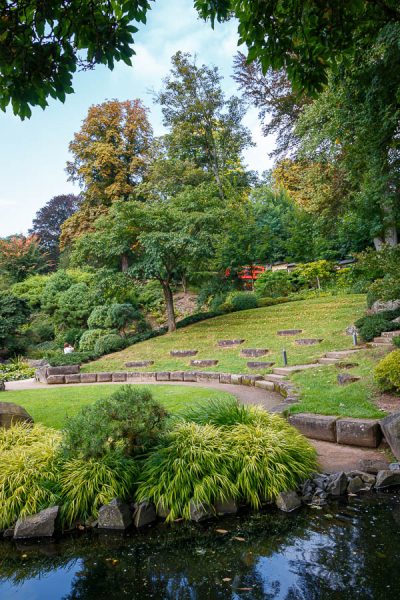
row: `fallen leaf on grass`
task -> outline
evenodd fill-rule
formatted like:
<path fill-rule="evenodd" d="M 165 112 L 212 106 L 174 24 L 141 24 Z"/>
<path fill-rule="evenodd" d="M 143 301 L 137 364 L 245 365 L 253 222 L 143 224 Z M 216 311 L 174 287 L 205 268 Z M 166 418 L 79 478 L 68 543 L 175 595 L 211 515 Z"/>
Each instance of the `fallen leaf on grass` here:
<path fill-rule="evenodd" d="M 245 539 L 245 538 L 240 537 L 236 536 L 235 536 L 231 538 L 233 539 L 232 540 L 243 542 L 247 541 Z"/>

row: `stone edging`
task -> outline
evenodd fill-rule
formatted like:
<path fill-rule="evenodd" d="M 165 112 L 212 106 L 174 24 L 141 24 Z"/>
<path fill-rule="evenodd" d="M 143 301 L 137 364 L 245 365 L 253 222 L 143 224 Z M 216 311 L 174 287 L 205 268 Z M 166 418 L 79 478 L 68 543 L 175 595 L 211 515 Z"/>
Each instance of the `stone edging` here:
<path fill-rule="evenodd" d="M 304 435 L 308 438 L 346 445 L 368 448 L 377 448 L 382 440 L 383 436 L 379 420 L 371 419 L 342 418 L 335 416 L 329 416 L 305 413 L 287 415 L 289 405 L 299 402 L 299 396 L 297 388 L 290 380 L 278 379 L 270 380 L 270 375 L 237 374 L 206 371 L 161 371 L 149 372 L 121 371 L 115 372 L 81 373 L 79 365 L 73 365 L 64 367 L 43 367 L 37 370 L 36 379 L 51 385 L 86 383 L 102 383 L 113 382 L 128 383 L 156 381 L 212 383 L 252 386 L 269 391 L 274 391 L 282 395 L 282 402 L 274 407 L 269 412 L 287 417 L 290 423 Z"/>

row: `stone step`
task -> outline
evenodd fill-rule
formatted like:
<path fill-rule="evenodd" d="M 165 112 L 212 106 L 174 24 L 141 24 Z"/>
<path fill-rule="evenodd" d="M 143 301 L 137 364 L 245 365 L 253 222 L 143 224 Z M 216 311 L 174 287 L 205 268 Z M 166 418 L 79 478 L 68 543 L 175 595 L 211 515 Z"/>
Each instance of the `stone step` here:
<path fill-rule="evenodd" d="M 380 336 L 379 337 L 375 337 L 373 340 L 374 343 L 379 344 L 391 344 L 391 342 L 392 338 Z"/>
<path fill-rule="evenodd" d="M 312 364 L 297 365 L 278 368 L 274 368 L 273 371 L 274 374 L 283 375 L 289 375 L 296 372 L 308 369 L 319 367 L 321 366 L 320 363 L 310 363 Z"/>
<path fill-rule="evenodd" d="M 339 351 L 331 351 L 326 353 L 325 356 L 327 358 L 335 358 L 340 359 L 344 357 L 351 356 L 351 355 L 361 351 L 363 349 L 361 348 L 353 348 L 355 349 L 351 349 Z"/>
<path fill-rule="evenodd" d="M 329 365 L 334 364 L 340 362 L 340 359 L 338 358 L 331 358 L 323 357 L 317 360 L 321 364 L 325 364 Z"/>
<path fill-rule="evenodd" d="M 394 348 L 393 344 L 390 343 L 376 342 L 375 341 L 370 344 L 373 347 L 390 350 Z"/>
<path fill-rule="evenodd" d="M 275 374 L 268 374 L 264 376 L 264 380 L 267 381 L 276 382 L 281 381 L 286 379 L 287 378 L 283 375 Z"/>
<path fill-rule="evenodd" d="M 400 335 L 400 330 L 395 331 L 383 332 L 381 334 L 382 337 L 391 339 L 399 335 Z"/>

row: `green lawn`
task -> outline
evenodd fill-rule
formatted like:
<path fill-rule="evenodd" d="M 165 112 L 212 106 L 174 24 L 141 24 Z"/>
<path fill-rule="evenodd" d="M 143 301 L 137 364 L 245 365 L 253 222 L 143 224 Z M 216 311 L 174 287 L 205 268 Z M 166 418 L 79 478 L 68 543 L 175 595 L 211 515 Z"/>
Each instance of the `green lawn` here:
<path fill-rule="evenodd" d="M 62 428 L 66 418 L 75 415 L 83 406 L 93 403 L 98 399 L 106 397 L 116 390 L 116 384 L 98 386 L 93 385 L 58 388 L 51 388 L 31 390 L 9 391 L 2 393 L 2 400 L 15 403 L 24 407 L 33 418 L 35 422 L 58 429 Z M 212 399 L 233 397 L 228 392 L 210 389 L 175 385 L 151 385 L 150 388 L 155 399 L 162 403 L 168 411 L 176 413 L 187 405 Z M 147 387 L 143 385 L 137 387 Z"/>
<path fill-rule="evenodd" d="M 219 364 L 211 370 L 242 373 L 251 371 L 246 366 L 248 359 L 239 357 L 240 348 L 221 349 L 216 346 L 217 340 L 226 339 L 244 338 L 245 342 L 242 347 L 253 347 L 268 348 L 269 352 L 265 360 L 275 362 L 276 366 L 282 366 L 282 349 L 286 348 L 290 364 L 297 364 L 312 361 L 330 350 L 339 350 L 351 347 L 352 339 L 344 333 L 346 328 L 365 312 L 365 295 L 354 295 L 326 296 L 269 307 L 237 312 L 204 321 L 163 336 L 134 345 L 120 352 L 105 356 L 97 361 L 84 365 L 83 371 L 88 372 L 114 370 L 127 370 L 124 362 L 147 359 L 154 360 L 154 365 L 145 370 L 191 370 L 190 358 L 172 358 L 169 353 L 173 349 L 197 349 L 200 353 L 194 358 L 219 359 Z M 314 346 L 297 346 L 294 337 L 305 337 L 322 338 L 323 342 Z M 293 337 L 283 337 L 276 335 L 279 329 L 302 329 L 303 333 Z"/>
<path fill-rule="evenodd" d="M 291 413 L 307 412 L 328 415 L 335 415 L 359 418 L 381 418 L 386 414 L 375 406 L 374 399 L 378 392 L 373 382 L 373 371 L 377 361 L 381 357 L 380 351 L 371 349 L 352 356 L 343 361 L 358 363 L 358 366 L 349 370 L 339 369 L 334 365 L 314 369 L 297 373 L 290 378 L 297 383 L 301 393 L 301 403 L 290 406 Z M 337 374 L 346 372 L 362 377 L 359 381 L 342 386 L 337 383 Z"/>

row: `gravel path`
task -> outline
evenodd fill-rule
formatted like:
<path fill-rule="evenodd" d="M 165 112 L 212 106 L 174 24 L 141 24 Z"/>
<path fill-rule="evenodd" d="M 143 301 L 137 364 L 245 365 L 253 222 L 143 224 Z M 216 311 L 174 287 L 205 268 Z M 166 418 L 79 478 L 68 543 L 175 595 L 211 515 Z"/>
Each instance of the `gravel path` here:
<path fill-rule="evenodd" d="M 359 468 L 360 459 L 373 459 L 382 460 L 386 458 L 383 451 L 342 445 L 310 439 L 310 443 L 317 449 L 321 469 L 326 472 L 333 472 L 354 470 Z M 281 396 L 275 392 L 271 392 L 257 388 L 238 385 L 222 384 L 210 382 L 206 383 L 186 382 L 159 382 L 149 381 L 140 383 L 146 385 L 182 385 L 192 387 L 199 387 L 223 390 L 232 394 L 243 404 L 260 405 L 269 410 L 282 402 Z M 15 390 L 48 389 L 48 385 L 37 382 L 33 379 L 6 383 L 6 390 Z M 92 384 L 70 384 L 75 386 L 104 385 L 102 382 Z M 1 395 L 1 400 L 7 401 L 7 393 Z M 65 384 L 50 386 L 56 388 L 65 386 Z M 119 383 L 110 383 L 108 384 L 122 385 Z"/>

